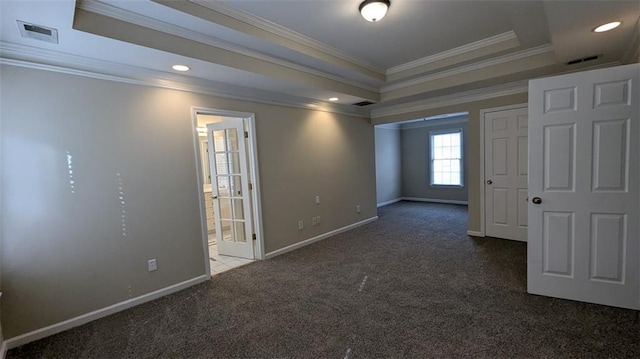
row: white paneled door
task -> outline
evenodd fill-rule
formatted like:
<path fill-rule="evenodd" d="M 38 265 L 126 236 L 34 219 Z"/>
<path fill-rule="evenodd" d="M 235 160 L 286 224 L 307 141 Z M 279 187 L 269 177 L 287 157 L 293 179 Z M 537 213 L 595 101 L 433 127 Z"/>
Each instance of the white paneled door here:
<path fill-rule="evenodd" d="M 639 164 L 640 116 L 639 99 L 640 65 L 636 64 L 535 80 L 529 83 L 529 166 L 530 170 L 529 185 L 528 289 L 530 293 L 640 310 L 640 236 L 639 229 L 640 215 Z"/>
<path fill-rule="evenodd" d="M 528 157 L 528 111 L 527 106 L 519 108 L 484 113 L 485 159 L 485 236 L 523 241 L 527 240 L 527 177 L 528 169 L 527 165 Z"/>
<path fill-rule="evenodd" d="M 254 251 L 252 233 L 251 208 L 249 190 L 247 160 L 243 119 L 226 119 L 221 122 L 207 124 L 208 136 L 209 155 L 215 223 L 218 251 L 220 255 L 232 256 L 250 259 L 254 259 Z"/>

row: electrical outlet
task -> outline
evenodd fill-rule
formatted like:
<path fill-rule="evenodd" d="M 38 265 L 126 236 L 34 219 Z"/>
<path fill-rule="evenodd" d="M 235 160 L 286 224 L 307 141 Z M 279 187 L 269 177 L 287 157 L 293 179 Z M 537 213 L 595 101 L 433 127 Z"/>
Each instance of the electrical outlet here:
<path fill-rule="evenodd" d="M 356 212 L 359 213 L 361 212 L 361 208 L 360 205 L 356 205 Z"/>
<path fill-rule="evenodd" d="M 304 221 L 300 220 L 299 222 L 298 220 L 298 229 L 300 230 L 304 229 Z"/>
<path fill-rule="evenodd" d="M 158 270 L 157 269 L 157 262 L 155 258 L 153 259 L 148 260 L 148 270 L 149 272 Z"/>
<path fill-rule="evenodd" d="M 320 203 L 320 196 L 316 196 L 315 201 L 316 201 L 316 205 L 319 205 Z"/>

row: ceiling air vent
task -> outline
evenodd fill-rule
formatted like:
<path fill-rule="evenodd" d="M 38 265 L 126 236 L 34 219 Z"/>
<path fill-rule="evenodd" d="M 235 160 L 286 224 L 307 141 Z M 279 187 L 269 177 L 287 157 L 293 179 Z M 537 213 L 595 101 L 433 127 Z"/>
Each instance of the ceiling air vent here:
<path fill-rule="evenodd" d="M 375 102 L 367 101 L 364 101 L 360 102 L 352 104 L 353 106 L 357 106 L 362 107 L 370 105 L 375 104 Z"/>
<path fill-rule="evenodd" d="M 29 38 L 42 41 L 58 44 L 58 30 L 56 29 L 43 26 L 29 23 L 23 21 L 17 20 L 18 27 L 21 35 L 24 38 Z"/>
<path fill-rule="evenodd" d="M 596 55 L 592 56 L 579 59 L 572 60 L 566 63 L 567 65 L 571 65 L 581 63 L 595 60 L 599 58 L 601 56 L 599 55 Z"/>

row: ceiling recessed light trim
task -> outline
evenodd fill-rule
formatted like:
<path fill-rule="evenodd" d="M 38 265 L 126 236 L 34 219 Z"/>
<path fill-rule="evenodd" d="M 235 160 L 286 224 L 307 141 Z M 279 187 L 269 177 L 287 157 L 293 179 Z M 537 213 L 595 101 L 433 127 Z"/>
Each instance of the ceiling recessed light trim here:
<path fill-rule="evenodd" d="M 361 14 L 364 19 L 370 22 L 376 22 L 380 20 L 385 16 L 390 5 L 390 0 L 365 0 L 360 4 L 359 9 Z"/>
<path fill-rule="evenodd" d="M 328 101 L 334 102 L 339 101 L 339 98 L 337 97 L 332 97 L 328 99 L 330 100 Z"/>
<path fill-rule="evenodd" d="M 172 69 L 176 71 L 180 71 L 182 72 L 189 71 L 191 67 L 184 65 L 177 64 L 172 66 Z"/>
<path fill-rule="evenodd" d="M 618 21 L 613 21 L 615 22 L 611 22 L 604 24 L 603 24 L 593 29 L 593 32 L 599 33 L 608 31 L 616 28 L 620 26 L 622 22 Z"/>

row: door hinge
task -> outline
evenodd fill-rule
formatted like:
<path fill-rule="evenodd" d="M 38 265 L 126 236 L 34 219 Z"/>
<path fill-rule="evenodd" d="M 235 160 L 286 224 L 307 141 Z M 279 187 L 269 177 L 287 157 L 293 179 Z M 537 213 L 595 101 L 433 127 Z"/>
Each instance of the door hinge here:
<path fill-rule="evenodd" d="M 253 240 L 257 240 L 257 237 L 255 233 L 254 234 L 253 232 L 252 237 Z"/>
<path fill-rule="evenodd" d="M 244 133 L 244 137 L 247 138 L 249 137 L 248 131 L 245 131 Z"/>
<path fill-rule="evenodd" d="M 249 183 L 248 186 L 249 190 L 253 190 L 253 188 L 252 183 Z"/>

